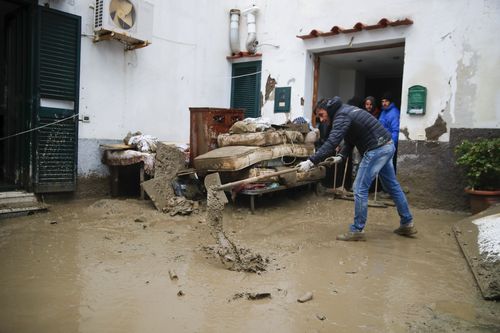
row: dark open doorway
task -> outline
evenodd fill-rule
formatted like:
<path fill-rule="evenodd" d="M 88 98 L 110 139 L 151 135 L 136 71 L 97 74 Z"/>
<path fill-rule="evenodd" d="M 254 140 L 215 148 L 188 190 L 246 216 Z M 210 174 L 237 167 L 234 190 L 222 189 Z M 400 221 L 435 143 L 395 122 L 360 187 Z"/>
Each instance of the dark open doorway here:
<path fill-rule="evenodd" d="M 390 91 L 393 96 L 395 105 L 399 108 L 401 103 L 403 68 L 404 68 L 404 43 L 396 43 L 398 44 L 382 45 L 373 47 L 355 48 L 325 52 L 318 54 L 320 64 L 318 86 L 318 99 L 325 97 L 340 96 L 344 102 L 348 101 L 351 97 L 356 96 L 363 98 L 367 96 L 374 96 L 379 107 L 381 98 L 385 91 Z"/>
<path fill-rule="evenodd" d="M 29 183 L 30 144 L 30 135 L 12 136 L 28 129 L 32 119 L 31 105 L 32 89 L 32 82 L 31 78 L 32 72 L 31 60 L 32 44 L 32 20 L 30 16 L 30 11 L 33 7 L 33 3 L 26 1 L 12 1 L 0 0 L 0 65 L 0 113 L 0 190 L 7 190 L 19 188 Z"/>
<path fill-rule="evenodd" d="M 327 51 L 315 54 L 315 64 L 313 102 L 338 95 L 345 104 L 351 100 L 357 100 L 356 106 L 360 107 L 365 97 L 372 95 L 375 99 L 377 108 L 381 108 L 381 99 L 385 92 L 390 92 L 392 96 L 392 102 L 400 109 L 402 90 L 402 83 L 404 63 L 404 42 L 391 44 Z M 346 166 L 342 166 L 343 173 L 351 174 L 351 161 Z M 341 177 L 342 172 L 337 175 L 337 185 L 346 177 Z M 348 176 L 345 185 L 348 189 L 351 185 L 351 180 Z M 394 157 L 394 165 L 396 165 L 397 151 Z"/>

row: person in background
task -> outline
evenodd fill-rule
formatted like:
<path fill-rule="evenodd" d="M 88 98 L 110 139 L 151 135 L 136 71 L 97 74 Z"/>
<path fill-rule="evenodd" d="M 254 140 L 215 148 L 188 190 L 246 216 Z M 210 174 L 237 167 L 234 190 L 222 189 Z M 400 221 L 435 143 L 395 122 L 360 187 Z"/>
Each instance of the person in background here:
<path fill-rule="evenodd" d="M 362 108 L 367 111 L 374 116 L 374 117 L 378 119 L 380 115 L 380 110 L 376 105 L 375 98 L 372 96 L 367 96 L 364 100 L 362 104 Z"/>
<path fill-rule="evenodd" d="M 393 159 L 394 170 L 396 173 L 396 164 L 398 144 L 399 133 L 400 123 L 400 110 L 395 106 L 393 102 L 392 95 L 390 92 L 385 92 L 381 99 L 382 108 L 379 119 L 380 123 L 388 130 L 391 135 L 392 140 L 396 149 Z"/>
<path fill-rule="evenodd" d="M 363 157 L 361 161 L 354 185 L 354 221 L 348 232 L 337 236 L 337 240 L 348 241 L 354 241 L 365 240 L 364 228 L 367 220 L 368 206 L 368 193 L 370 186 L 378 174 L 395 203 L 400 217 L 400 227 L 394 230 L 396 234 L 404 236 L 412 236 L 418 232 L 414 226 L 413 219 L 406 198 L 396 177 L 391 160 L 395 150 L 390 133 L 372 116 L 366 112 L 354 106 L 343 104 L 338 96 L 327 100 L 316 107 L 317 115 L 322 123 L 330 124 L 331 130 L 327 140 L 316 152 L 305 161 L 298 164 L 299 171 L 305 172 L 327 158 L 334 155 L 341 141 L 345 141 L 344 146 L 339 154 L 332 159 L 337 164 L 348 156 L 353 147 L 357 147 Z"/>

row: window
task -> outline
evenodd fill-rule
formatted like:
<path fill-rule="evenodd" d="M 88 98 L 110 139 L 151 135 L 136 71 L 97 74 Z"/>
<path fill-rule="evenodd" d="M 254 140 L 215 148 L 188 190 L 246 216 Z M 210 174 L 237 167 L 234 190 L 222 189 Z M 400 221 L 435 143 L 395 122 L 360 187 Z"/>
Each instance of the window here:
<path fill-rule="evenodd" d="M 231 108 L 241 108 L 245 109 L 245 117 L 251 117 L 253 118 L 260 117 L 260 93 L 261 71 L 261 61 L 256 61 L 252 62 L 240 63 L 233 64 L 232 69 Z"/>

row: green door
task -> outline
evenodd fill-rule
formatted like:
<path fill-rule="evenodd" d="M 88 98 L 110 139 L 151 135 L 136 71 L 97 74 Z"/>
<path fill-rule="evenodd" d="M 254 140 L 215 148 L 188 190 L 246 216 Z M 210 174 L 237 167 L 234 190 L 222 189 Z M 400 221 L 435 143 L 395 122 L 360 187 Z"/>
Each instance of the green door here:
<path fill-rule="evenodd" d="M 232 65 L 232 76 L 231 99 L 231 108 L 240 108 L 245 109 L 245 117 L 251 117 L 253 118 L 260 117 L 260 93 L 261 71 L 261 61 L 252 61 L 254 62 L 238 63 Z"/>
<path fill-rule="evenodd" d="M 81 17 L 40 6 L 38 10 L 38 52 L 35 56 L 35 93 L 36 97 L 35 126 L 39 129 L 35 132 L 33 166 L 34 164 L 33 183 L 35 192 L 57 192 L 74 191 L 76 187 L 77 163 L 79 81 L 81 25 Z"/>

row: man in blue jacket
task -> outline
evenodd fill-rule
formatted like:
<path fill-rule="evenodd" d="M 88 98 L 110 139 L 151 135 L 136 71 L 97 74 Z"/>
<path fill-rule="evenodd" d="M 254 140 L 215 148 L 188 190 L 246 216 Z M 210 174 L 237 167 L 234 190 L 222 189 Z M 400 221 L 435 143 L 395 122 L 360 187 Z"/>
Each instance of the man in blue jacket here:
<path fill-rule="evenodd" d="M 390 92 L 386 92 L 382 97 L 381 101 L 382 107 L 381 113 L 379 119 L 380 123 L 388 130 L 391 135 L 396 151 L 393 158 L 393 165 L 396 173 L 396 160 L 398 143 L 400 124 L 400 110 L 394 105 L 392 95 Z"/>
<path fill-rule="evenodd" d="M 368 195 L 369 189 L 377 173 L 395 202 L 400 218 L 400 226 L 394 232 L 403 236 L 412 236 L 417 232 L 413 223 L 413 218 L 410 212 L 406 198 L 396 178 L 391 159 L 395 150 L 391 135 L 374 116 L 363 110 L 353 106 L 343 104 L 339 97 L 323 100 L 317 107 L 317 115 L 322 123 L 332 124 L 332 128 L 326 141 L 308 160 L 301 162 L 298 166 L 300 171 L 307 171 L 328 157 L 333 155 L 343 139 L 344 144 L 339 154 L 333 160 L 338 163 L 347 157 L 354 146 L 358 149 L 362 157 L 354 184 L 355 211 L 354 222 L 350 227 L 349 232 L 337 236 L 337 240 L 351 241 L 365 240 L 364 228 L 367 220 L 368 204 Z"/>

